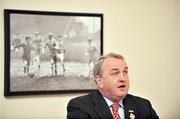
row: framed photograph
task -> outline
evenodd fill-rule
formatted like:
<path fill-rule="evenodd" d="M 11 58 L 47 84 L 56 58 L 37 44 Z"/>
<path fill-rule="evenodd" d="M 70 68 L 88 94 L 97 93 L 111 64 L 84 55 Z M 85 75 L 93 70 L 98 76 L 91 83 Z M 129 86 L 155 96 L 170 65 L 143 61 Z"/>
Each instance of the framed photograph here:
<path fill-rule="evenodd" d="M 61 12 L 39 11 L 21 10 L 5 9 L 4 12 L 5 45 L 5 63 L 4 67 L 5 71 L 4 82 L 5 83 L 4 96 L 32 95 L 51 94 L 65 93 L 84 92 L 90 91 L 96 89 L 96 86 L 93 75 L 93 70 L 94 64 L 100 55 L 103 54 L 103 13 L 77 13 Z"/>

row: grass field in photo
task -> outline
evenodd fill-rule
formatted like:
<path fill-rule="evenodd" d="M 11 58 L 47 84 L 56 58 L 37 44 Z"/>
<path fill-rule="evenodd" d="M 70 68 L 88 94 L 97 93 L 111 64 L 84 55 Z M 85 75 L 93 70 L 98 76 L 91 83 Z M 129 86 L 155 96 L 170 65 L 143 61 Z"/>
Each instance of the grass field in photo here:
<path fill-rule="evenodd" d="M 38 68 L 36 63 L 32 63 L 34 64 L 30 66 L 30 73 L 36 74 L 34 75 L 36 76 L 32 78 L 23 73 L 23 64 L 22 60 L 18 59 L 12 59 L 10 69 L 10 91 L 44 91 L 63 90 L 77 90 L 90 89 L 94 89 L 96 88 L 94 80 L 92 75 L 89 79 L 88 77 L 89 73 L 88 68 L 88 64 L 86 63 L 69 62 L 65 62 L 65 68 L 66 70 L 64 76 L 63 74 L 60 62 L 57 63 L 57 76 L 52 76 L 51 73 L 50 62 L 45 61 L 41 62 L 41 66 L 40 71 L 38 77 L 37 74 L 37 70 Z"/>

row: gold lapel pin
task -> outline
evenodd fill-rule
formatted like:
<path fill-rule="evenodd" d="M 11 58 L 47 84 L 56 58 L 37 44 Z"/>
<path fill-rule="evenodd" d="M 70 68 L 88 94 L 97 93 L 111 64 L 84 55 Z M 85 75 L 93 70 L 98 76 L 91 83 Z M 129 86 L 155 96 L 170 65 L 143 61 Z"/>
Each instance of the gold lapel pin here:
<path fill-rule="evenodd" d="M 135 119 L 135 115 L 133 113 L 135 112 L 132 110 L 128 110 L 129 114 L 130 113 L 129 117 L 131 118 L 129 119 Z"/>

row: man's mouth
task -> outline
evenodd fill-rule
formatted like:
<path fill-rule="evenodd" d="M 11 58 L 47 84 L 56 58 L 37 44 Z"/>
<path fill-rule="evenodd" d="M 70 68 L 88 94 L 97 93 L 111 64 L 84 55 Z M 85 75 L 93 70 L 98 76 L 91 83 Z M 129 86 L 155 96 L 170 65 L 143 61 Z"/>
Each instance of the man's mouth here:
<path fill-rule="evenodd" d="M 125 85 L 121 85 L 119 86 L 117 87 L 119 88 L 125 88 Z"/>

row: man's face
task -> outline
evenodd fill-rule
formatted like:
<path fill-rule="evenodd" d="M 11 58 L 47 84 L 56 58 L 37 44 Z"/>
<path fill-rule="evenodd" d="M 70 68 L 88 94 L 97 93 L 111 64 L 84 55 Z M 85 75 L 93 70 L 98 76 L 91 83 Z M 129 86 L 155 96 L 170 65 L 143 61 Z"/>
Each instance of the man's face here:
<path fill-rule="evenodd" d="M 92 41 L 93 40 L 88 40 L 88 44 L 91 45 Z"/>
<path fill-rule="evenodd" d="M 124 60 L 115 58 L 107 58 L 103 63 L 103 74 L 101 78 L 100 79 L 102 80 L 98 80 L 97 84 L 99 88 L 102 92 L 103 96 L 104 96 L 112 101 L 117 102 L 118 102 L 124 98 L 128 92 L 129 86 L 128 69 L 126 62 Z"/>
<path fill-rule="evenodd" d="M 52 35 L 49 35 L 49 39 L 52 39 Z"/>
<path fill-rule="evenodd" d="M 38 37 L 38 33 L 35 33 L 35 37 Z"/>
<path fill-rule="evenodd" d="M 26 40 L 27 44 L 30 44 L 30 38 L 29 38 Z"/>

